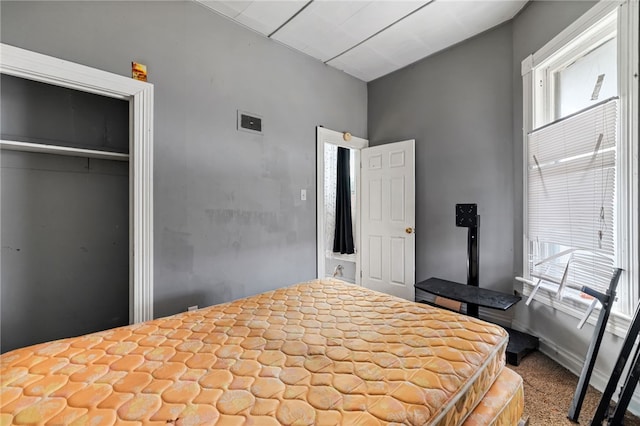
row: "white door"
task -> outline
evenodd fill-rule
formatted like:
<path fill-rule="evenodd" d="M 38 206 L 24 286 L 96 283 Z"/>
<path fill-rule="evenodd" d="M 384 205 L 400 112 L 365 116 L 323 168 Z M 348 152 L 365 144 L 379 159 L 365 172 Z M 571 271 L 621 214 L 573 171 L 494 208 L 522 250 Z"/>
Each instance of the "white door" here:
<path fill-rule="evenodd" d="M 415 141 L 410 140 L 361 149 L 362 200 L 362 235 L 361 244 L 362 286 L 413 301 L 415 297 L 415 168 L 414 162 Z"/>

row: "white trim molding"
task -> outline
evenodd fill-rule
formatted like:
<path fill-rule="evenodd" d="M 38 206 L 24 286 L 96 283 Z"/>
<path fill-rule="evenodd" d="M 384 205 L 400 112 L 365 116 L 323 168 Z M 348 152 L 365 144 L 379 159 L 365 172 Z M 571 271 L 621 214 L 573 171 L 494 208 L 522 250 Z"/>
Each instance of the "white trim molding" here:
<path fill-rule="evenodd" d="M 639 199 L 640 186 L 639 181 L 639 127 L 638 123 L 640 111 L 639 104 L 639 64 L 640 56 L 639 35 L 640 29 L 639 4 L 638 0 L 629 0 L 620 6 L 620 18 L 618 22 L 618 36 L 621 41 L 618 46 L 619 67 L 623 72 L 619 74 L 619 84 L 621 108 L 619 133 L 620 147 L 620 157 L 626 161 L 620 161 L 618 167 L 619 197 L 622 202 L 619 207 L 617 221 L 620 229 L 624 231 L 619 234 L 621 251 L 619 255 L 621 262 L 627 269 L 626 273 L 632 285 L 625 288 L 618 292 L 619 297 L 627 303 L 626 309 L 630 315 L 634 312 L 636 305 L 635 301 L 640 300 L 640 267 L 639 260 L 640 256 L 638 239 L 640 234 L 639 213 L 640 204 Z"/>
<path fill-rule="evenodd" d="M 153 85 L 97 69 L 4 44 L 0 44 L 0 73 L 63 87 L 129 101 L 130 107 L 130 197 L 131 203 L 130 228 L 130 322 L 135 323 L 153 319 Z M 14 143 L 9 149 L 20 149 Z"/>

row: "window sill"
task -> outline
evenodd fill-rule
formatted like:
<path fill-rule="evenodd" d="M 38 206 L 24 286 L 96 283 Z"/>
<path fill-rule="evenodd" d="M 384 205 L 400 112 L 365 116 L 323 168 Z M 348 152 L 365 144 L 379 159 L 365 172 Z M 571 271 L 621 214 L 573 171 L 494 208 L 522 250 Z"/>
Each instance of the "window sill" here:
<path fill-rule="evenodd" d="M 347 261 L 351 262 L 355 262 L 356 260 L 356 254 L 343 254 L 331 252 L 327 252 L 327 257 L 331 259 Z"/>
<path fill-rule="evenodd" d="M 555 291 L 557 286 L 543 283 L 534 297 L 534 300 L 547 306 L 562 312 L 577 319 L 576 326 L 583 317 L 591 302 L 591 299 L 583 298 L 580 291 L 569 289 L 565 290 L 565 295 L 562 301 L 556 299 Z M 624 338 L 631 323 L 631 317 L 618 312 L 612 311 L 607 322 L 606 331 L 618 337 Z M 586 322 L 594 327 L 596 323 L 600 312 L 600 304 L 598 303 Z M 527 283 L 523 283 L 523 292 L 525 299 L 529 297 L 534 287 Z"/>

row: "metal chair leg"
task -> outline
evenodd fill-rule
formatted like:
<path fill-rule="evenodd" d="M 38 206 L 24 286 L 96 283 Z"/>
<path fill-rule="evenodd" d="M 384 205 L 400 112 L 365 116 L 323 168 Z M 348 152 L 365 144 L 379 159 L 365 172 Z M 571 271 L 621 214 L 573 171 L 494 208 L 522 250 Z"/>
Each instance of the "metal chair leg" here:
<path fill-rule="evenodd" d="M 640 376 L 640 351 L 637 351 L 633 366 L 626 381 L 613 415 L 609 423 L 611 425 L 621 425 L 628 406 L 638 383 Z"/>
<path fill-rule="evenodd" d="M 615 297 L 617 284 L 621 273 L 621 269 L 617 268 L 614 272 L 607 294 L 602 294 L 584 286 L 582 291 L 599 299 L 602 304 L 602 308 L 595 328 L 593 337 L 589 347 L 585 361 L 573 399 L 567 416 L 572 422 L 577 422 L 586 393 L 602 339 Z"/>
<path fill-rule="evenodd" d="M 619 355 L 608 382 L 603 392 L 602 396 L 591 423 L 592 426 L 600 426 L 605 419 L 610 405 L 611 399 L 617 387 L 632 350 L 635 344 L 637 337 L 640 332 L 640 303 L 636 310 L 631 324 L 624 341 Z M 637 352 L 634 359 L 638 356 Z M 640 346 L 637 351 L 640 351 Z"/>

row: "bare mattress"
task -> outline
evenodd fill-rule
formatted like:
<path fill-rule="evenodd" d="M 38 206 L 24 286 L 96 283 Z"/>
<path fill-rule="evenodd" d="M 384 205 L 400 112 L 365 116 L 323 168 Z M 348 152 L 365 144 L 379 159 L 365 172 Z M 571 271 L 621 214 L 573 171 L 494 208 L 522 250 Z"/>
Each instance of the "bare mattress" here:
<path fill-rule="evenodd" d="M 522 383 L 518 375 L 504 368 L 507 334 L 502 328 L 474 318 L 412 302 L 334 280 L 318 280 L 199 310 L 97 333 L 23 348 L 0 355 L 0 424 L 62 424 L 95 425 L 109 424 L 308 425 L 374 425 L 390 423 L 412 425 L 448 425 L 515 424 L 522 414 Z"/>

